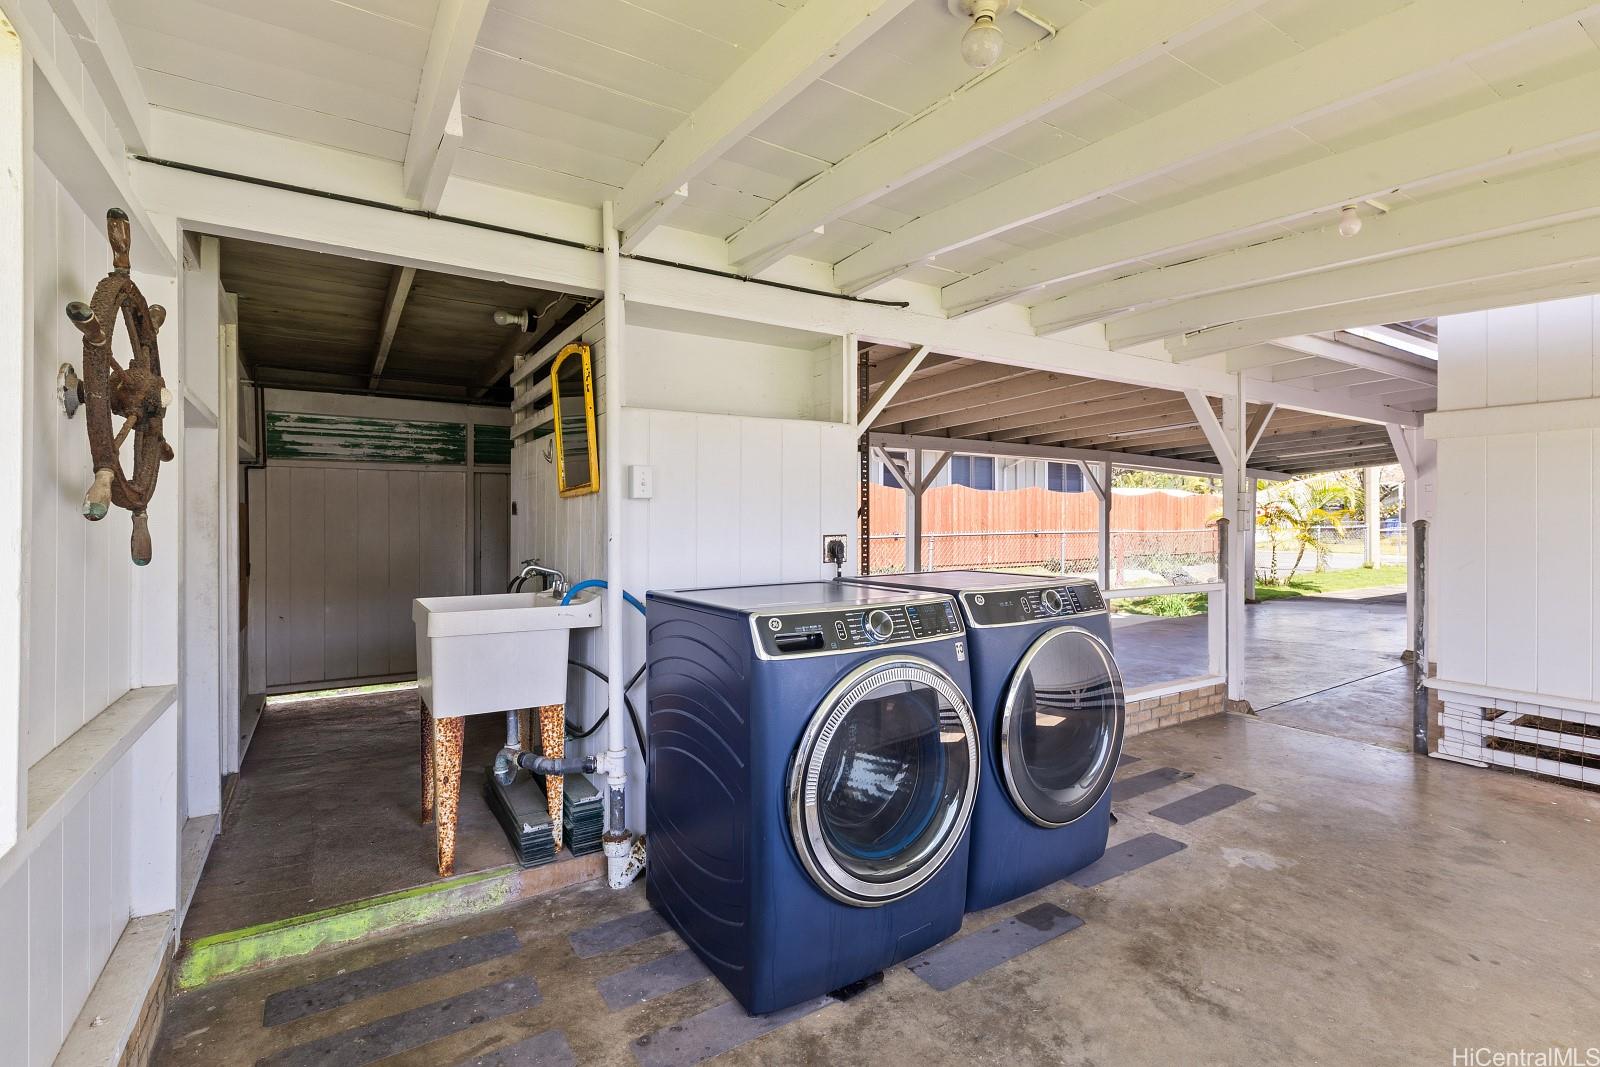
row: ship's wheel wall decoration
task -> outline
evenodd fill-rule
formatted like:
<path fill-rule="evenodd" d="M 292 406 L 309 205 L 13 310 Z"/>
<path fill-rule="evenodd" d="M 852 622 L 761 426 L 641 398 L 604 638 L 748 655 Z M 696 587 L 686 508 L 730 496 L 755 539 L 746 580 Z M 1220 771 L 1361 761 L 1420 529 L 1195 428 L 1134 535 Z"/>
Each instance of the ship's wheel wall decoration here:
<path fill-rule="evenodd" d="M 107 212 L 107 231 L 114 267 L 99 283 L 89 304 L 77 301 L 67 304 L 66 315 L 83 336 L 81 380 L 69 363 L 61 366 L 59 378 L 60 398 L 69 419 L 83 406 L 94 472 L 81 512 L 91 522 L 104 518 L 113 504 L 132 514 L 131 558 L 136 565 L 147 565 L 153 556 L 146 511 L 155 491 L 161 463 L 173 459 L 174 452 L 163 436 L 164 417 L 171 398 L 161 375 L 157 334 L 167 316 L 162 305 L 148 305 L 130 274 L 130 223 L 124 211 L 115 208 Z M 119 364 L 113 350 L 114 330 L 119 316 L 125 327 L 132 355 L 126 368 Z M 132 435 L 132 474 L 125 473 L 122 464 L 123 446 Z M 123 420 L 113 431 L 113 419 Z"/>

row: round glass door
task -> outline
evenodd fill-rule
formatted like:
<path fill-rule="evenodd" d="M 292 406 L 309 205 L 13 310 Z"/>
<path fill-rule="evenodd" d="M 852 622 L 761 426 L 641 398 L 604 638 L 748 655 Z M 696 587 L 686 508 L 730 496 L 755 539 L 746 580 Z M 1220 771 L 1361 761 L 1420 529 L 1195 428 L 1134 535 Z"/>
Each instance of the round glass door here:
<path fill-rule="evenodd" d="M 935 875 L 956 848 L 970 818 L 977 782 L 976 726 L 971 709 L 957 685 L 936 665 L 920 659 L 899 658 L 869 662 L 846 676 L 822 702 L 803 735 L 792 765 L 789 786 L 789 825 L 801 862 L 818 886 L 837 900 L 863 906 L 882 904 L 905 896 Z"/>
<path fill-rule="evenodd" d="M 1012 799 L 1025 816 L 1040 826 L 1057 827 L 1073 822 L 1092 809 L 1110 786 L 1122 743 L 1125 713 L 1121 677 L 1110 651 L 1102 640 L 1082 628 L 1063 626 L 1042 635 L 1025 653 L 1018 665 L 1004 703 L 999 731 L 1002 774 Z"/>

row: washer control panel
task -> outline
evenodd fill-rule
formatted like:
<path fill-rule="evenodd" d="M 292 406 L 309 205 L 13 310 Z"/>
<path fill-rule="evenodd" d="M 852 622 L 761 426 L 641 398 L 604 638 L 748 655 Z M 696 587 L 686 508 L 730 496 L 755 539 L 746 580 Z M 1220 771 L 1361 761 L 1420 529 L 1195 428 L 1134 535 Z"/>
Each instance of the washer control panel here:
<path fill-rule="evenodd" d="M 971 591 L 960 594 L 968 616 L 974 626 L 1004 626 L 1103 611 L 1105 604 L 1097 585 L 1092 582 L 1075 582 L 1071 584 L 1013 588 L 995 591 Z"/>
<path fill-rule="evenodd" d="M 903 604 L 756 614 L 752 619 L 759 649 L 768 658 L 845 652 L 897 645 L 962 634 L 963 626 L 952 597 L 937 598 Z"/>

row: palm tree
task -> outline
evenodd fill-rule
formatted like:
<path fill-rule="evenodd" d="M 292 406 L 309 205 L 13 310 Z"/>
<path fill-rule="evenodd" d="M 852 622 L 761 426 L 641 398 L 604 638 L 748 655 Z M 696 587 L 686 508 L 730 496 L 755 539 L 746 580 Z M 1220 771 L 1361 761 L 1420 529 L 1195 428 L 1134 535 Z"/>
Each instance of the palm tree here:
<path fill-rule="evenodd" d="M 1350 505 L 1350 489 L 1336 480 L 1320 476 L 1272 484 L 1258 509 L 1257 524 L 1271 533 L 1270 569 L 1265 584 L 1277 584 L 1279 535 L 1296 548 L 1296 556 L 1283 583 L 1292 581 L 1309 549 L 1314 555 L 1317 570 L 1325 569 L 1329 544 L 1323 532 L 1330 527 L 1337 534 L 1343 534 L 1343 514 Z"/>

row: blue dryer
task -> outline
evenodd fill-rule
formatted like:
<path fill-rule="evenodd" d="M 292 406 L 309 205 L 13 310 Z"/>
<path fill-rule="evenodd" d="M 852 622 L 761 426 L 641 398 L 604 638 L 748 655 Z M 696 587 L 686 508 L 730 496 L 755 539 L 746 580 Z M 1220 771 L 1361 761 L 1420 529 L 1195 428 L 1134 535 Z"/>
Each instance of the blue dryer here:
<path fill-rule="evenodd" d="M 1113 656 L 1109 617 L 1097 583 L 1086 579 L 1049 580 L 1034 576 L 978 571 L 942 571 L 850 579 L 882 589 L 939 591 L 956 596 L 969 632 L 974 703 L 977 710 L 982 776 L 974 817 L 967 899 L 969 911 L 995 906 L 1054 882 L 1101 858 L 1110 827 L 1110 787 L 1121 752 L 1125 723 L 1123 684 Z"/>
<path fill-rule="evenodd" d="M 922 951 L 958 930 L 965 909 L 969 824 L 980 780 L 964 626 L 952 597 L 922 592 L 884 591 L 830 581 L 648 594 L 648 899 L 749 1012 L 762 1014 L 838 989 Z"/>

